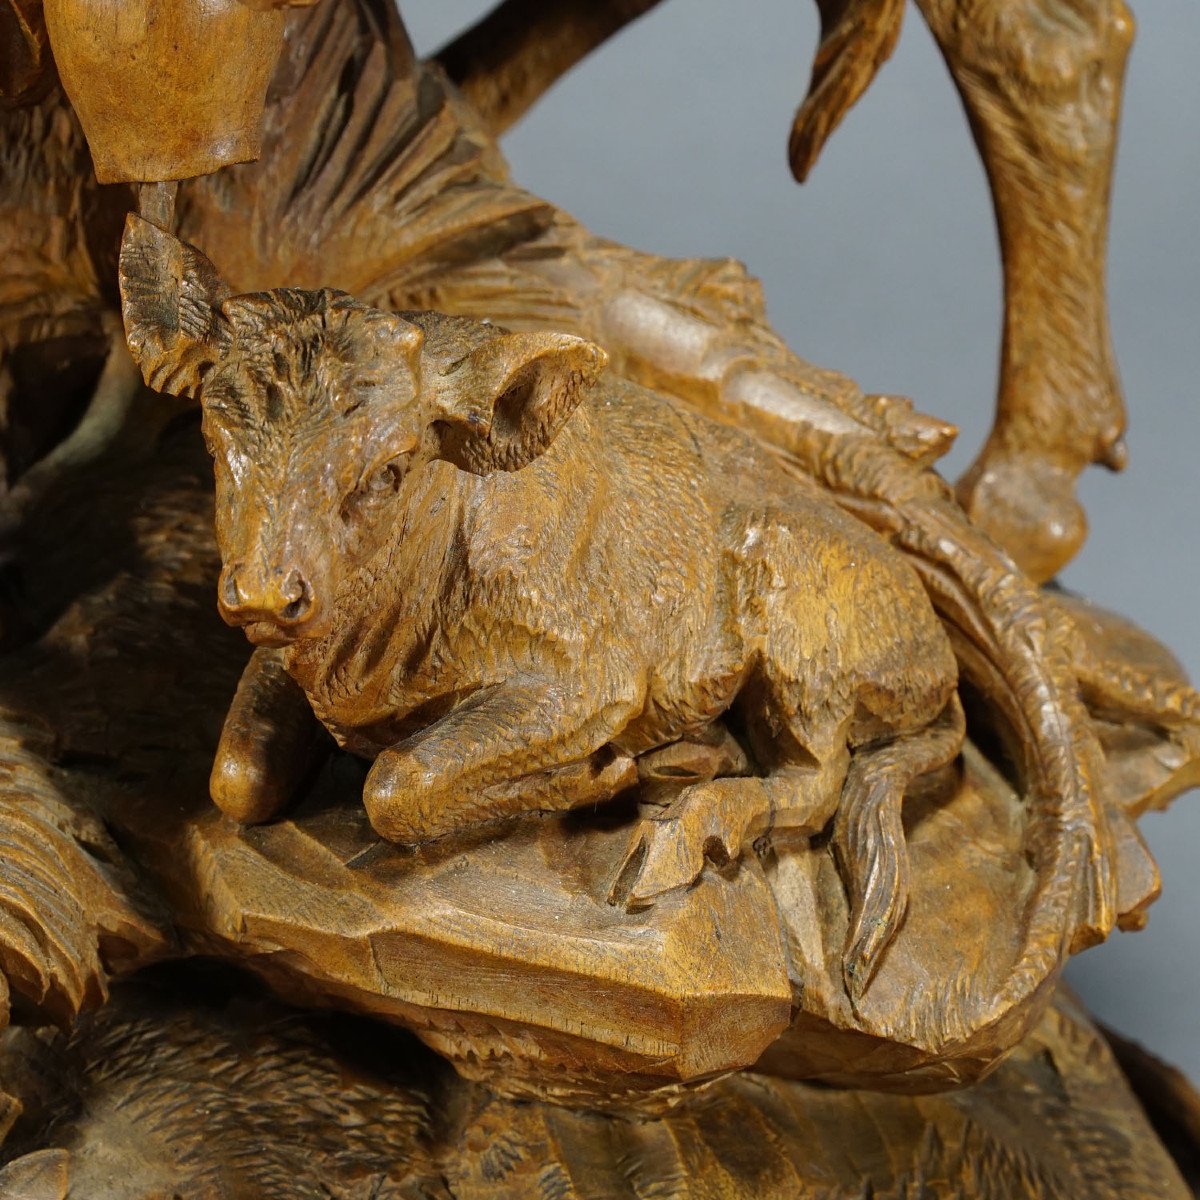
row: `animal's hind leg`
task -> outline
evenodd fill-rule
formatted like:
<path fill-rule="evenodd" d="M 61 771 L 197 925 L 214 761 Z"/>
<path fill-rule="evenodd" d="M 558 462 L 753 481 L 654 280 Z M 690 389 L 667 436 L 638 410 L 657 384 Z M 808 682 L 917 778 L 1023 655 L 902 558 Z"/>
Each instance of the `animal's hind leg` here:
<path fill-rule="evenodd" d="M 1110 339 L 1105 284 L 1108 207 L 1124 66 L 1133 33 L 1133 20 L 1123 0 L 917 0 L 961 93 L 989 177 L 1002 249 L 1005 293 L 1004 331 L 996 423 L 984 449 L 959 486 L 960 497 L 973 519 L 997 538 L 1035 580 L 1049 579 L 1075 554 L 1086 533 L 1086 521 L 1074 493 L 1075 479 L 1090 462 L 1121 466 L 1125 417 Z"/>
<path fill-rule="evenodd" d="M 850 756 L 843 745 L 819 764 L 811 767 L 781 767 L 764 777 L 719 778 L 687 786 L 661 813 L 646 819 L 638 826 L 613 887 L 612 900 L 632 907 L 646 904 L 659 895 L 694 883 L 709 861 L 719 865 L 738 858 L 747 846 L 768 833 L 786 831 L 802 837 L 819 833 L 834 816 Z"/>
<path fill-rule="evenodd" d="M 843 959 L 844 978 L 848 994 L 855 1003 L 863 996 L 904 916 L 908 904 L 909 868 L 902 823 L 902 808 L 905 791 L 915 779 L 952 761 L 960 751 L 965 734 L 965 720 L 957 692 L 934 724 L 883 745 L 858 750 L 851 761 L 834 821 L 834 845 L 850 904 L 850 919 Z"/>

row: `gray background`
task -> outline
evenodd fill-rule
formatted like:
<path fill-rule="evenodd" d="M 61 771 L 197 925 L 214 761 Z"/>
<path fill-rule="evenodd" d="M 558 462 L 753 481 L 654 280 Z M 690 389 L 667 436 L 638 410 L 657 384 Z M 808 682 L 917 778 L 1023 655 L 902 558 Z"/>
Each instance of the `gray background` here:
<path fill-rule="evenodd" d="M 815 5 L 805 0 L 666 0 L 562 81 L 503 143 L 517 179 L 607 236 L 664 255 L 737 256 L 764 280 L 772 322 L 802 356 L 853 375 L 868 390 L 905 392 L 963 429 L 947 470 L 956 475 L 968 462 L 990 420 L 1000 315 L 998 259 L 986 186 L 952 85 L 916 10 L 909 11 L 898 52 L 828 146 L 809 184 L 797 188 L 786 169 L 785 145 L 792 112 L 804 90 L 817 28 Z M 1194 523 L 1200 497 L 1200 337 L 1200 238 L 1195 223 L 1200 195 L 1200 5 L 1188 0 L 1134 0 L 1139 30 L 1130 65 L 1114 198 L 1110 274 L 1115 340 L 1131 414 L 1131 465 L 1121 477 L 1093 468 L 1082 488 L 1094 529 L 1082 554 L 1065 575 L 1066 584 L 1132 617 L 1172 646 L 1195 678 L 1200 678 L 1200 636 L 1196 622 L 1200 575 Z M 1146 931 L 1120 935 L 1073 961 L 1068 976 L 1096 1014 L 1200 1078 L 1200 930 L 1193 916 L 1200 900 L 1200 792 L 1143 823 L 1166 883 Z M 479 0 L 400 0 L 418 51 L 429 52 L 489 6 Z"/>

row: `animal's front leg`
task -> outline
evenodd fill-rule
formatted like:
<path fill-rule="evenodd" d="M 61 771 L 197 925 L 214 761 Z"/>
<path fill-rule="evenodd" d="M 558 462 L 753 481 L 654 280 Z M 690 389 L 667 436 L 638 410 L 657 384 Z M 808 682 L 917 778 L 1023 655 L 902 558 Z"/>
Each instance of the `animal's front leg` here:
<path fill-rule="evenodd" d="M 615 703 L 588 709 L 584 716 L 565 703 L 562 687 L 540 682 L 498 687 L 455 710 L 426 729 L 378 756 L 364 786 L 364 804 L 373 828 L 387 840 L 408 844 L 424 842 L 476 825 L 525 812 L 563 810 L 611 796 L 635 780 L 632 761 L 601 749 L 620 731 L 633 707 Z"/>
<path fill-rule="evenodd" d="M 243 824 L 270 820 L 294 800 L 305 775 L 310 771 L 322 734 L 303 690 L 287 675 L 278 651 L 261 647 L 254 651 L 244 670 L 224 724 L 210 779 L 210 794 L 217 807 Z"/>

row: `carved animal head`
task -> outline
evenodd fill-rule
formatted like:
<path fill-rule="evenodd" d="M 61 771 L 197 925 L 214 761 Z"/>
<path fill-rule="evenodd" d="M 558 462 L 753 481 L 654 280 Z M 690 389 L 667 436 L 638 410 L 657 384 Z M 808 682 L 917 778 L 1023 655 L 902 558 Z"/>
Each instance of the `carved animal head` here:
<path fill-rule="evenodd" d="M 122 247 L 120 281 L 128 343 L 148 385 L 160 391 L 201 399 L 205 440 L 215 461 L 217 538 L 223 562 L 218 605 L 226 622 L 244 626 L 252 642 L 275 645 L 328 632 L 333 618 L 331 602 L 346 574 L 396 529 L 398 502 L 418 471 L 440 458 L 474 474 L 521 469 L 547 448 L 607 361 L 602 349 L 578 338 L 550 333 L 512 334 L 481 323 L 429 313 L 398 315 L 375 310 L 339 292 L 284 289 L 235 296 L 201 252 L 132 214 Z"/>

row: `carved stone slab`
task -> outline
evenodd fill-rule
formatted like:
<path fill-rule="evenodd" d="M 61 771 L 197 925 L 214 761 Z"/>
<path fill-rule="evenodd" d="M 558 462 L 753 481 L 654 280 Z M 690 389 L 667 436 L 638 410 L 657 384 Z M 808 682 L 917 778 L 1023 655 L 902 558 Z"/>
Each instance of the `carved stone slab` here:
<path fill-rule="evenodd" d="M 293 821 L 244 830 L 214 812 L 201 811 L 179 838 L 164 830 L 153 865 L 176 864 L 168 885 L 198 947 L 244 962 L 286 994 L 375 1014 L 412 1028 L 469 1076 L 487 1076 L 508 1091 L 569 1092 L 579 1087 L 609 1086 L 622 1074 L 631 1090 L 709 1076 L 753 1062 L 789 1024 L 792 1000 L 778 915 L 762 872 L 745 870 L 727 885 L 676 894 L 643 914 L 631 915 L 607 902 L 607 890 L 626 843 L 621 831 L 551 820 L 528 822 L 505 838 L 418 856 L 379 842 L 359 808 L 345 802 Z M 340 775 L 355 778 L 353 764 L 342 762 Z"/>

